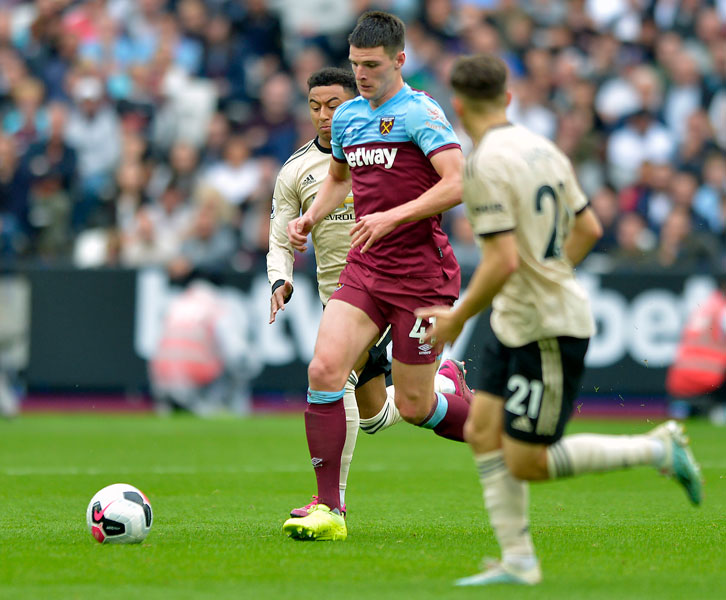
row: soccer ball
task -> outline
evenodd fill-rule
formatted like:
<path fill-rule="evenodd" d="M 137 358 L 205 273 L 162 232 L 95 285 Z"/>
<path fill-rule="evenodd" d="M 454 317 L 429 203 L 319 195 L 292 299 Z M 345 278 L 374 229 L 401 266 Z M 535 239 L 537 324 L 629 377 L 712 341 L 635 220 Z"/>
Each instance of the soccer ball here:
<path fill-rule="evenodd" d="M 94 495 L 88 506 L 86 515 L 89 532 L 100 543 L 138 543 L 144 540 L 150 531 L 153 519 L 151 506 L 146 496 L 136 487 L 123 483 L 116 483 L 103 488 Z"/>

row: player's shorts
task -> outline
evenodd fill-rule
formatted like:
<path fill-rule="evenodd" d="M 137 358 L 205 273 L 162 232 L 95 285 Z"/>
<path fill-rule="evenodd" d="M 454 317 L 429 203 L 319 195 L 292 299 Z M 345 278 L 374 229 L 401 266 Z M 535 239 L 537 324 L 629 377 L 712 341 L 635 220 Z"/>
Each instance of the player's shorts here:
<path fill-rule="evenodd" d="M 468 379 L 473 388 L 504 398 L 505 430 L 510 437 L 526 442 L 541 444 L 552 444 L 562 437 L 566 423 L 571 416 L 574 402 L 579 393 L 585 358 L 589 340 L 565 336 L 544 339 L 516 348 L 505 346 L 496 337 L 487 318 L 479 367 Z"/>
<path fill-rule="evenodd" d="M 358 380 L 357 388 L 362 386 L 379 375 L 385 375 L 387 383 L 391 372 L 391 367 L 387 353 L 387 348 L 391 341 L 391 331 L 388 327 L 384 333 L 370 350 L 368 360 L 360 374 Z"/>
<path fill-rule="evenodd" d="M 331 295 L 331 299 L 342 300 L 364 311 L 378 327 L 381 334 L 390 323 L 393 347 L 393 358 L 405 364 L 429 364 L 435 362 L 437 357 L 432 346 L 423 342 L 422 337 L 429 325 L 428 320 L 415 317 L 414 312 L 417 308 L 438 305 L 452 306 L 458 295 L 460 287 L 460 275 L 450 279 L 444 276 L 425 278 L 413 278 L 389 276 L 376 273 L 358 264 L 348 263 L 341 273 L 340 280 L 340 287 Z"/>

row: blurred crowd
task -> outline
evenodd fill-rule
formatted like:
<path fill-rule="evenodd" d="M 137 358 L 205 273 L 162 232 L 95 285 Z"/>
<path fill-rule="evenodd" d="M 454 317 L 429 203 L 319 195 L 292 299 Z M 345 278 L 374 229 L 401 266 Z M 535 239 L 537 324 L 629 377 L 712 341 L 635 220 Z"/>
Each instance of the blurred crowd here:
<path fill-rule="evenodd" d="M 0 258 L 71 262 L 81 267 L 162 265 L 178 277 L 198 268 L 248 269 L 263 265 L 266 252 L 271 194 L 278 168 L 295 149 L 314 136 L 306 105 L 306 78 L 321 66 L 347 65 L 347 36 L 360 12 L 376 7 L 399 14 L 408 26 L 404 78 L 414 87 L 431 92 L 454 121 L 447 80 L 452 61 L 461 53 L 495 52 L 507 61 L 512 75 L 510 118 L 554 140 L 573 160 L 581 182 L 606 230 L 590 266 L 603 270 L 668 269 L 709 270 L 720 264 L 726 248 L 726 0 L 202 0 L 4 0 L 0 13 Z M 475 264 L 479 256 L 462 208 L 447 213 L 445 223 L 461 263 Z"/>

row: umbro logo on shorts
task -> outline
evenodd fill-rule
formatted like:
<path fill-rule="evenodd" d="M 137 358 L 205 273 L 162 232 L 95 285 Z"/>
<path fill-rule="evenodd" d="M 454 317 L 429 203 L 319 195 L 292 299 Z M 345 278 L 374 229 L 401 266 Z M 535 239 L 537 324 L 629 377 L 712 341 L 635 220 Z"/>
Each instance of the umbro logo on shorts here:
<path fill-rule="evenodd" d="M 323 462 L 323 458 L 313 457 L 311 460 L 313 467 L 316 468 L 322 466 Z"/>

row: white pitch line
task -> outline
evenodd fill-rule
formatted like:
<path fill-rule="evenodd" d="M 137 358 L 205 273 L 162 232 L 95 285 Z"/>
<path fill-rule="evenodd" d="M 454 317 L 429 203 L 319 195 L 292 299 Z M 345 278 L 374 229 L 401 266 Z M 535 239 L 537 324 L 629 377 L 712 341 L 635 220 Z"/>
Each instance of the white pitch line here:
<path fill-rule="evenodd" d="M 206 467 L 204 468 L 189 466 L 170 465 L 153 467 L 135 468 L 81 467 L 6 467 L 0 468 L 0 474 L 7 476 L 85 476 L 108 475 L 135 475 L 139 474 L 172 475 L 227 474 L 286 473 L 301 473 L 309 471 L 310 466 L 287 466 L 267 467 L 248 465 Z M 411 470 L 410 466 L 399 463 L 398 465 L 382 464 L 356 465 L 355 470 L 362 472 L 407 472 Z M 703 469 L 726 469 L 726 461 L 709 461 L 700 463 Z M 467 472 L 473 470 L 463 464 L 455 470 Z"/>
<path fill-rule="evenodd" d="M 269 467 L 246 465 L 219 467 L 201 467 L 171 465 L 165 466 L 132 468 L 128 467 L 120 468 L 96 467 L 4 467 L 0 468 L 0 474 L 7 476 L 80 476 L 142 474 L 173 475 L 224 474 L 267 473 L 300 473 L 307 472 L 312 468 L 306 465 Z M 396 465 L 382 464 L 356 465 L 356 471 L 367 472 L 406 472 L 411 470 L 411 466 L 400 464 Z M 469 470 L 462 466 L 462 470 Z"/>

